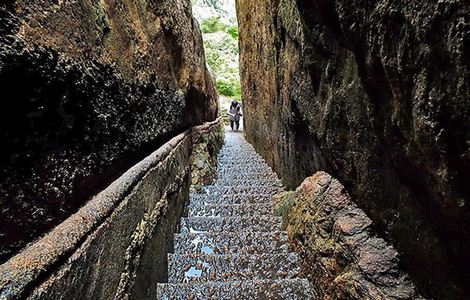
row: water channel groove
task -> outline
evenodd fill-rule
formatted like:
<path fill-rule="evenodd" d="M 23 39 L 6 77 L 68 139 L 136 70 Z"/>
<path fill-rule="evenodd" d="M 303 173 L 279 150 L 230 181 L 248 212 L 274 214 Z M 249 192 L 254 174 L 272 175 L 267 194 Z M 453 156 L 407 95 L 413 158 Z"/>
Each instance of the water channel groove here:
<path fill-rule="evenodd" d="M 219 155 L 216 179 L 212 185 L 206 186 L 199 193 L 191 193 L 188 208 L 188 217 L 181 219 L 181 232 L 175 235 L 174 244 L 174 252 L 168 255 L 168 283 L 159 283 L 157 289 L 157 299 L 311 299 L 310 285 L 307 279 L 301 278 L 297 255 L 288 250 L 287 232 L 281 230 L 281 218 L 273 215 L 272 210 L 271 196 L 283 190 L 282 183 L 265 162 L 246 141 L 241 133 L 227 131 L 224 145 Z"/>

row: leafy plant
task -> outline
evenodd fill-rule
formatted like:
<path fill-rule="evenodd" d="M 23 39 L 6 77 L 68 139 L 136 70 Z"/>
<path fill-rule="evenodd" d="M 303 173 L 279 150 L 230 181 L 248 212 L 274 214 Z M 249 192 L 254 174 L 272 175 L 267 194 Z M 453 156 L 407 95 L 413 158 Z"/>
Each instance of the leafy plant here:
<path fill-rule="evenodd" d="M 227 26 L 221 22 L 220 17 L 210 17 L 212 18 L 205 19 L 201 24 L 201 30 L 203 34 L 213 33 L 226 30 Z"/>
<path fill-rule="evenodd" d="M 238 39 L 238 26 L 228 26 L 226 30 L 227 33 L 231 36 L 232 36 L 233 39 Z"/>
<path fill-rule="evenodd" d="M 241 93 L 239 73 L 239 65 L 238 58 L 239 54 L 238 43 L 238 27 L 235 19 L 227 18 L 223 15 L 219 14 L 212 14 L 212 16 L 204 18 L 200 20 L 200 27 L 203 34 L 205 52 L 206 56 L 206 60 L 215 77 L 218 94 L 239 100 L 241 100 Z M 211 7 L 215 7 L 215 3 L 210 2 Z M 192 0 L 194 6 L 198 1 Z M 203 0 L 198 0 L 203 1 L 204 5 L 209 5 Z M 218 3 L 218 0 L 206 0 L 209 1 L 214 1 Z"/>

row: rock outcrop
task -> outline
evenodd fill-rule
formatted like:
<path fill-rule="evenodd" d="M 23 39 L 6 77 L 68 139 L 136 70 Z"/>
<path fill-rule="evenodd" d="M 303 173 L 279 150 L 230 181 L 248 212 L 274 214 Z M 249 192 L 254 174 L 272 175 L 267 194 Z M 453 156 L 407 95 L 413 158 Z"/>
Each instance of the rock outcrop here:
<path fill-rule="evenodd" d="M 62 221 L 94 194 L 102 189 L 121 173 L 155 149 L 171 136 L 204 121 L 215 119 L 217 114 L 216 91 L 206 67 L 200 31 L 191 13 L 190 2 L 185 0 L 137 1 L 9 1 L 0 5 L 0 89 L 2 93 L 0 116 L 2 148 L 0 158 L 0 252 L 2 261 L 25 244 Z"/>
<path fill-rule="evenodd" d="M 156 299 L 157 283 L 167 280 L 168 253 L 173 247 L 173 236 L 186 206 L 192 170 L 191 163 L 195 147 L 202 139 L 215 158 L 223 141 L 223 123 L 220 118 L 215 121 L 191 128 L 171 139 L 124 173 L 105 189 L 96 195 L 75 213 L 35 242 L 29 244 L 19 253 L 0 266 L 0 299 L 117 299 Z"/>
<path fill-rule="evenodd" d="M 410 279 L 400 268 L 398 254 L 394 248 L 381 238 L 377 236 L 370 220 L 365 213 L 354 204 L 342 185 L 328 174 L 323 172 L 319 172 L 314 175 L 305 179 L 295 192 L 285 192 L 274 196 L 276 205 L 275 209 L 284 219 L 284 225 L 287 229 L 292 248 L 301 254 L 305 270 L 312 284 L 316 299 L 423 299 Z"/>
<path fill-rule="evenodd" d="M 466 1 L 404 2 L 386 0 L 359 2 L 340 0 L 333 1 L 279 0 L 257 1 L 237 0 L 240 35 L 241 74 L 247 137 L 280 175 L 289 188 L 295 188 L 307 177 L 319 170 L 326 170 L 345 184 L 353 199 L 372 219 L 379 232 L 390 240 L 403 257 L 403 263 L 426 296 L 441 298 L 462 298 L 470 292 L 470 260 L 466 257 L 470 250 L 470 211 L 469 207 L 470 187 L 466 182 L 470 175 L 470 113 L 468 67 L 469 16 Z"/>

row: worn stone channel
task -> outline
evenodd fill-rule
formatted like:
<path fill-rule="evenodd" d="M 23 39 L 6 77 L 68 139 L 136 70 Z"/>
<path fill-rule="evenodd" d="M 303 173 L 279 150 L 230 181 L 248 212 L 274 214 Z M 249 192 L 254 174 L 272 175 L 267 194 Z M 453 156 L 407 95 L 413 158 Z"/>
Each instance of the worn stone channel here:
<path fill-rule="evenodd" d="M 241 133 L 226 130 L 225 143 L 220 152 L 216 172 L 216 178 L 212 185 L 203 186 L 199 191 L 191 193 L 186 215 L 181 221 L 179 233 L 174 237 L 174 251 L 168 255 L 168 282 L 158 284 L 156 299 L 311 299 L 309 280 L 302 278 L 297 254 L 289 251 L 287 233 L 281 230 L 281 218 L 273 215 L 271 196 L 284 190 L 281 181 L 266 163 L 245 140 Z"/>

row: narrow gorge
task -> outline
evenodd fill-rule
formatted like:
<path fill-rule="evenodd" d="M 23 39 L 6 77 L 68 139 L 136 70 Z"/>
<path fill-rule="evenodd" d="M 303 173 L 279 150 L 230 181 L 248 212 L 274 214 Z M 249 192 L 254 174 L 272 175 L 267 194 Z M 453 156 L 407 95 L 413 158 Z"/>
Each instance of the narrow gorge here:
<path fill-rule="evenodd" d="M 469 65 L 470 7 L 464 0 L 419 1 L 233 0 L 7 0 L 0 3 L 0 118 L 2 145 L 0 159 L 0 299 L 422 299 L 470 299 L 470 184 L 470 130 Z M 238 100 L 242 109 L 243 132 L 230 130 L 226 105 Z"/>

